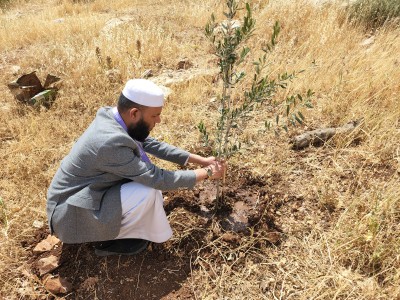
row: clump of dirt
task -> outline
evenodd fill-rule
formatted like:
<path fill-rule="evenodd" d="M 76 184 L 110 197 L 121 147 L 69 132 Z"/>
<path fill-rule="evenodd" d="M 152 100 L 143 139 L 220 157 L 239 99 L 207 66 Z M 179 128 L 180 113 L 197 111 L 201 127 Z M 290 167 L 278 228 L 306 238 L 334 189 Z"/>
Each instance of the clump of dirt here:
<path fill-rule="evenodd" d="M 166 202 L 165 209 L 170 219 L 171 225 L 174 230 L 174 237 L 168 242 L 161 244 L 151 244 L 146 252 L 133 256 L 97 257 L 94 253 L 94 244 L 64 245 L 42 254 L 35 254 L 32 250 L 38 242 L 45 238 L 48 233 L 46 229 L 41 229 L 33 240 L 24 242 L 24 246 L 30 250 L 30 269 L 39 279 L 38 263 L 39 259 L 52 255 L 59 257 L 59 267 L 50 274 L 64 279 L 72 285 L 72 290 L 65 296 L 69 299 L 85 299 L 89 298 L 114 299 L 192 299 L 194 296 L 188 283 L 192 269 L 197 269 L 196 258 L 200 256 L 218 262 L 226 262 L 227 258 L 207 246 L 217 240 L 223 242 L 225 251 L 237 248 L 243 240 L 260 237 L 252 244 L 253 248 L 261 247 L 265 248 L 273 244 L 278 245 L 284 237 L 281 228 L 277 223 L 276 213 L 285 201 L 299 201 L 303 199 L 287 199 L 273 194 L 267 184 L 277 180 L 281 185 L 280 178 L 257 178 L 244 171 L 236 170 L 227 180 L 230 185 L 224 188 L 224 201 L 215 207 L 215 182 L 207 181 L 192 190 L 179 190 L 164 193 Z M 240 269 L 240 261 L 235 260 L 235 267 Z"/>

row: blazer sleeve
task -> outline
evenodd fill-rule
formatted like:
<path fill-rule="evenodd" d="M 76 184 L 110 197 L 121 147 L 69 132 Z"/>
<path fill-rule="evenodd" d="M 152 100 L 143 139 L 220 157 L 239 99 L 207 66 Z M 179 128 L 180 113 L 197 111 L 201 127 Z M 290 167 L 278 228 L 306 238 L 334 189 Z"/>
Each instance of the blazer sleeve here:
<path fill-rule="evenodd" d="M 196 176 L 194 171 L 186 170 L 170 171 L 158 168 L 158 167 L 150 163 L 143 162 L 138 155 L 137 146 L 133 143 L 128 146 L 125 144 L 111 138 L 100 147 L 97 156 L 97 168 L 103 172 L 108 172 L 116 175 L 142 184 L 159 190 L 170 190 L 183 187 L 188 188 L 193 188 L 196 182 Z"/>
<path fill-rule="evenodd" d="M 153 138 L 149 137 L 143 142 L 143 149 L 147 152 L 161 159 L 169 161 L 178 164 L 182 166 L 185 165 L 189 157 L 190 153 L 181 149 L 164 142 L 161 142 Z"/>

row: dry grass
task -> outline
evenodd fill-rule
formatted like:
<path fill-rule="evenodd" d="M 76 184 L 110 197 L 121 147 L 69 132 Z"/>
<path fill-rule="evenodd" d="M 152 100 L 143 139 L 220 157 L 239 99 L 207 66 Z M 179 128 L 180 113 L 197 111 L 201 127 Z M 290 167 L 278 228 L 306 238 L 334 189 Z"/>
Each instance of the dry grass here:
<path fill-rule="evenodd" d="M 244 132 L 247 142 L 242 154 L 234 158 L 231 163 L 264 176 L 279 174 L 288 184 L 288 194 L 302 195 L 317 211 L 309 211 L 309 219 L 293 224 L 287 214 L 286 238 L 278 248 L 253 247 L 262 237 L 244 239 L 238 249 L 225 250 L 223 242 L 213 241 L 209 246 L 227 259 L 232 252 L 231 260 L 221 265 L 200 256 L 195 263 L 199 266 L 189 280 L 197 299 L 370 299 L 398 299 L 400 295 L 400 208 L 399 201 L 400 143 L 399 72 L 400 32 L 398 28 L 383 28 L 374 34 L 374 43 L 367 45 L 361 43 L 367 38 L 363 29 L 344 24 L 340 10 L 334 6 L 314 6 L 304 3 L 254 1 L 257 32 L 250 45 L 258 48 L 269 34 L 274 20 L 281 20 L 282 30 L 277 49 L 270 57 L 269 72 L 306 70 L 280 96 L 310 88 L 316 92 L 315 108 L 306 112 L 307 124 L 295 132 L 327 126 L 338 126 L 361 117 L 365 120 L 357 135 L 333 141 L 322 149 L 311 149 L 299 155 L 288 149 L 286 136 L 275 139 L 272 132 L 263 132 L 263 121 L 268 111 L 258 110 L 256 119 Z M 17 298 L 21 287 L 19 267 L 25 265 L 27 253 L 20 244 L 34 233 L 33 220 L 46 221 L 45 204 L 47 187 L 61 160 L 89 123 L 100 106 L 114 104 L 125 79 L 138 76 L 146 69 L 152 68 L 156 75 L 167 69 L 174 69 L 180 57 L 188 57 L 196 66 L 205 67 L 213 60 L 202 31 L 211 10 L 219 8 L 213 0 L 197 3 L 190 1 L 98 1 L 86 2 L 36 0 L 27 2 L 18 2 L 0 14 L 1 87 L 0 132 L 0 218 L 0 295 Z M 210 78 L 200 78 L 173 86 L 174 92 L 163 111 L 163 124 L 156 129 L 154 135 L 189 150 L 198 145 L 199 136 L 195 127 L 202 118 L 209 125 L 215 116 L 215 103 L 208 101 L 220 91 Z M 59 75 L 65 82 L 52 109 L 37 111 L 16 102 L 4 84 L 16 78 L 12 65 L 20 65 L 22 73 L 37 70 L 41 79 L 48 73 Z M 118 16 L 129 21 L 106 30 L 107 21 Z M 110 68 L 120 70 L 118 80 L 111 82 L 105 72 Z M 318 211 L 327 208 L 333 211 L 329 220 L 320 219 Z M 189 223 L 178 238 L 190 233 Z M 235 261 L 240 258 L 241 268 L 234 268 Z M 103 63 L 99 62 L 96 46 L 100 51 Z M 359 138 L 359 144 L 353 143 L 355 137 Z M 108 57 L 111 65 L 104 64 Z"/>

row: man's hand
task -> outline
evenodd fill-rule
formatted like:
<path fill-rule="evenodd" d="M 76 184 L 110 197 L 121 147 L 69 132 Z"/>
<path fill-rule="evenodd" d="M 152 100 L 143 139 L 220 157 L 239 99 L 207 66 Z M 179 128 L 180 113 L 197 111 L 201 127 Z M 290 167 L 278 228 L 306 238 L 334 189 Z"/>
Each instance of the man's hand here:
<path fill-rule="evenodd" d="M 223 161 L 219 161 L 213 160 L 215 161 L 211 164 L 203 168 L 195 170 L 194 171 L 196 174 L 196 181 L 198 182 L 205 179 L 217 179 L 222 178 L 226 170 L 226 163 Z"/>
<path fill-rule="evenodd" d="M 190 163 L 192 163 L 200 165 L 203 167 L 205 167 L 215 163 L 216 162 L 216 158 L 212 156 L 208 157 L 203 157 L 199 155 L 194 154 L 190 154 L 188 161 Z"/>
<path fill-rule="evenodd" d="M 203 162 L 199 164 L 201 164 L 204 167 L 211 165 L 216 163 L 216 158 L 214 156 L 210 156 L 210 157 L 203 158 Z"/>
<path fill-rule="evenodd" d="M 217 179 L 221 178 L 224 174 L 226 169 L 226 163 L 223 161 L 215 161 L 214 163 L 204 168 L 209 170 L 207 173 L 209 179 Z"/>

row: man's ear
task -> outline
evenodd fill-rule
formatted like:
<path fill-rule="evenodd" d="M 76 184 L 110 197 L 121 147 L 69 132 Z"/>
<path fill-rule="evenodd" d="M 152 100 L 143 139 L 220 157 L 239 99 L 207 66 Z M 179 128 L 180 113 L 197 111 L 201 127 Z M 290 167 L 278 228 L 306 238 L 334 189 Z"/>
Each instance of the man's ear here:
<path fill-rule="evenodd" d="M 129 111 L 129 115 L 131 119 L 135 121 L 139 120 L 140 116 L 140 112 L 139 109 L 135 108 L 131 108 Z"/>

